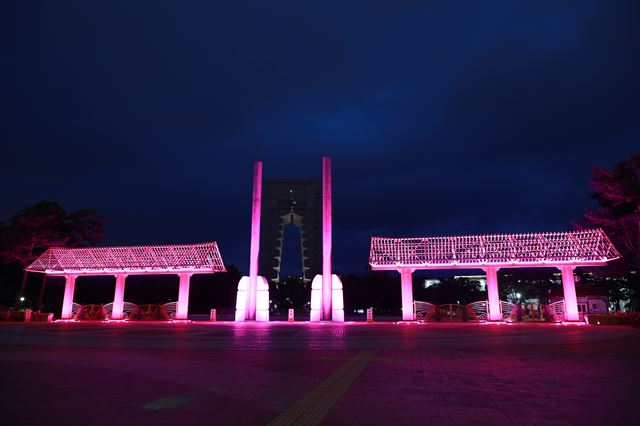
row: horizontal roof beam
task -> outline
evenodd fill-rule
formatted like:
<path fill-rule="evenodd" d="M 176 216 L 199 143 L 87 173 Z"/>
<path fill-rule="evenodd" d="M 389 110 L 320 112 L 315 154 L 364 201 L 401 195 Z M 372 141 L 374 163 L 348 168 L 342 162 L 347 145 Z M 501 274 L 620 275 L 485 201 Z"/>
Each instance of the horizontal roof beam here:
<path fill-rule="evenodd" d="M 473 269 L 493 266 L 506 268 L 527 267 L 554 267 L 559 265 L 600 266 L 611 260 L 618 259 L 620 255 L 604 232 L 600 229 L 564 232 L 459 236 L 408 238 L 392 238 L 372 237 L 371 242 L 369 262 L 374 270 L 409 268 L 416 269 Z"/>
<path fill-rule="evenodd" d="M 38 272 L 50 275 L 98 275 L 127 273 L 128 274 L 167 274 L 188 272 L 195 273 L 205 273 L 226 272 L 216 241 L 207 243 L 174 245 L 133 246 L 75 248 L 53 247 L 48 249 L 24 270 L 31 272 Z"/>
<path fill-rule="evenodd" d="M 371 265 L 372 270 L 390 270 L 394 271 L 403 269 L 424 270 L 455 270 L 482 269 L 491 267 L 500 269 L 509 268 L 559 268 L 564 266 L 583 267 L 588 267 L 607 266 L 607 261 L 600 262 L 568 262 L 564 263 L 560 262 L 550 263 L 505 263 L 469 264 L 443 264 L 439 265 L 409 264 L 381 265 Z"/>

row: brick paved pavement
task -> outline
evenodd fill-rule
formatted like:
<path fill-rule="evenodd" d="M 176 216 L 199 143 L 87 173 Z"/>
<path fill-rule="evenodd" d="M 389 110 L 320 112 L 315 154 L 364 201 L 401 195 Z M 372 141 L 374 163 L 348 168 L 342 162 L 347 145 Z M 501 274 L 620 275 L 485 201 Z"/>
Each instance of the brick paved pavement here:
<path fill-rule="evenodd" d="M 500 425 L 505 424 L 636 424 L 640 414 L 638 385 L 640 377 L 640 330 L 624 327 L 561 326 L 533 324 L 511 325 L 449 324 L 281 324 L 169 324 L 161 323 L 7 324 L 0 324 L 0 364 L 3 424 L 93 425 L 266 424 L 369 424 L 373 425 L 406 424 Z"/>

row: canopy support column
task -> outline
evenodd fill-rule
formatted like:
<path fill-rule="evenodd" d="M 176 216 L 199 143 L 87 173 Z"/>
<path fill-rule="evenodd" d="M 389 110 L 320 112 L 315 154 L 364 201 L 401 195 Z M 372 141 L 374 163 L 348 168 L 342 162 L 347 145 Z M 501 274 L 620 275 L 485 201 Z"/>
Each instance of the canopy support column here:
<path fill-rule="evenodd" d="M 65 285 L 63 302 L 61 315 L 61 319 L 72 319 L 72 313 L 73 301 L 75 286 L 77 275 L 65 275 Z"/>
<path fill-rule="evenodd" d="M 577 304 L 577 299 L 575 287 L 575 281 L 573 272 L 575 267 L 571 265 L 557 267 L 559 268 L 562 274 L 562 279 L 564 299 L 565 321 L 579 321 L 579 316 Z"/>
<path fill-rule="evenodd" d="M 403 321 L 413 321 L 414 319 L 413 299 L 412 276 L 412 270 L 408 268 L 398 270 L 401 276 L 401 288 L 402 310 L 402 317 Z"/>
<path fill-rule="evenodd" d="M 499 268 L 495 267 L 482 268 L 486 273 L 486 283 L 488 299 L 488 319 L 491 321 L 499 321 L 503 320 L 501 311 L 499 295 L 497 272 Z"/>
<path fill-rule="evenodd" d="M 178 298 L 176 315 L 176 319 L 181 320 L 186 320 L 188 315 L 189 290 L 190 286 L 190 278 L 193 273 L 179 273 L 179 293 Z"/>
<path fill-rule="evenodd" d="M 115 285 L 115 290 L 112 311 L 111 319 L 115 320 L 119 320 L 123 319 L 124 299 L 125 288 L 126 274 L 116 274 L 115 277 L 116 280 Z"/>

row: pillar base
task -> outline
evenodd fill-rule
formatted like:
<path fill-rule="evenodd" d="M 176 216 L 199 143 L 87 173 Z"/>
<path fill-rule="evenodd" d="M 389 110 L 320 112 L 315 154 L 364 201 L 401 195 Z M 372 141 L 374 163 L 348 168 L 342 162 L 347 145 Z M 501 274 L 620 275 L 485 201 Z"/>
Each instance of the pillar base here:
<path fill-rule="evenodd" d="M 266 278 L 262 276 L 257 276 L 257 287 L 256 310 L 255 321 L 260 322 L 269 322 L 269 288 Z M 246 321 L 247 316 L 246 303 L 246 292 L 249 286 L 249 276 L 243 276 L 238 283 L 237 297 L 236 302 L 235 321 L 239 322 Z"/>
<path fill-rule="evenodd" d="M 245 321 L 246 319 L 246 292 L 249 285 L 249 277 L 243 276 L 240 280 L 238 284 L 236 303 L 235 320 L 236 322 Z"/>
<path fill-rule="evenodd" d="M 332 322 L 344 322 L 344 310 L 343 289 L 343 285 L 340 279 L 336 274 L 332 274 Z"/>
<path fill-rule="evenodd" d="M 262 276 L 257 276 L 257 287 L 256 310 L 256 322 L 269 322 L 269 287 L 266 278 Z"/>
<path fill-rule="evenodd" d="M 336 274 L 332 274 L 332 318 L 326 321 L 339 322 L 344 322 L 344 313 L 343 286 L 341 280 Z M 310 322 L 319 322 L 323 320 L 322 315 L 322 274 L 317 274 L 312 281 L 311 300 Z"/>
<path fill-rule="evenodd" d="M 322 321 L 322 275 L 318 274 L 313 278 L 311 286 L 310 321 L 313 322 L 318 322 Z"/>
<path fill-rule="evenodd" d="M 496 318 L 487 318 L 484 322 L 490 323 L 494 323 L 505 322 L 505 321 L 500 313 L 500 316 Z"/>

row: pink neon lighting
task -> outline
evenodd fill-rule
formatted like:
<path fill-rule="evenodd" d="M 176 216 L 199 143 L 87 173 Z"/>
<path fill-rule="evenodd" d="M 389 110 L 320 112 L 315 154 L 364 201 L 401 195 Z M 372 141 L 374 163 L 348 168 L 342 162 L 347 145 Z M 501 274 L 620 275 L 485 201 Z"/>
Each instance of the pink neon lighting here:
<path fill-rule="evenodd" d="M 176 245 L 133 246 L 82 248 L 50 248 L 25 269 L 30 272 L 39 272 L 54 275 L 92 275 L 126 273 L 147 274 L 190 272 L 195 273 L 203 273 L 226 272 L 216 241 L 207 243 Z"/>
<path fill-rule="evenodd" d="M 559 266 L 565 264 L 580 266 L 597 266 L 620 257 L 620 255 L 604 232 L 600 229 L 578 231 L 547 233 L 509 234 L 446 237 L 404 238 L 388 238 L 372 237 L 369 262 L 374 270 L 392 270 L 408 267 L 415 269 L 481 268 L 486 266 L 507 267 Z"/>
<path fill-rule="evenodd" d="M 179 274 L 179 292 L 177 304 L 176 315 L 176 320 L 187 320 L 190 282 L 191 273 L 183 273 L 185 272 Z"/>
<path fill-rule="evenodd" d="M 500 321 L 503 319 L 501 311 L 501 306 L 499 296 L 497 272 L 499 268 L 493 267 L 484 268 L 486 275 L 486 284 L 488 300 L 488 319 L 491 321 Z"/>
<path fill-rule="evenodd" d="M 412 285 L 412 273 L 411 269 L 405 269 L 400 270 L 401 278 L 401 291 L 402 309 L 402 313 L 403 321 L 414 321 L 414 305 Z"/>
<path fill-rule="evenodd" d="M 252 222 L 251 231 L 249 287 L 247 291 L 246 320 L 256 320 L 256 314 L 257 284 L 259 254 L 260 234 L 261 206 L 262 184 L 262 161 L 256 161 L 254 165 L 253 193 L 252 204 Z"/>
<path fill-rule="evenodd" d="M 126 274 L 116 274 L 116 280 L 114 298 L 111 317 L 114 320 L 119 320 L 123 319 L 124 307 L 124 298 L 125 286 Z"/>
<path fill-rule="evenodd" d="M 564 321 L 579 321 L 579 315 L 577 305 L 577 299 L 575 287 L 575 280 L 573 272 L 574 268 L 573 266 L 562 266 L 560 268 L 562 275 L 562 279 L 564 299 L 565 314 Z"/>
<path fill-rule="evenodd" d="M 322 278 L 322 306 L 323 320 L 327 321 L 332 319 L 332 210 L 331 165 L 331 158 L 325 155 L 322 160 L 322 187 L 323 221 L 323 255 Z"/>
<path fill-rule="evenodd" d="M 63 303 L 61 315 L 61 319 L 71 319 L 73 316 L 73 301 L 75 286 L 77 275 L 70 274 L 65 276 L 65 286 L 63 299 Z"/>

